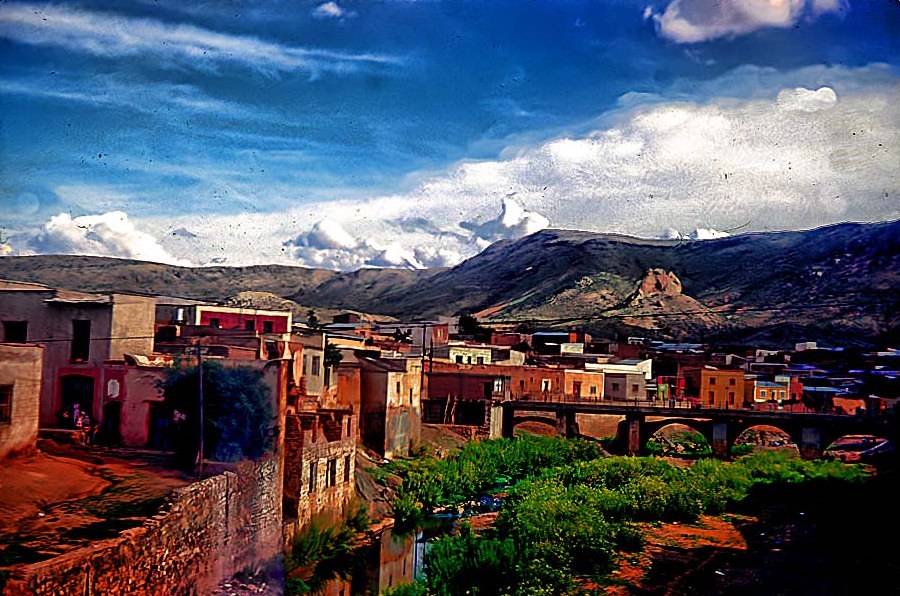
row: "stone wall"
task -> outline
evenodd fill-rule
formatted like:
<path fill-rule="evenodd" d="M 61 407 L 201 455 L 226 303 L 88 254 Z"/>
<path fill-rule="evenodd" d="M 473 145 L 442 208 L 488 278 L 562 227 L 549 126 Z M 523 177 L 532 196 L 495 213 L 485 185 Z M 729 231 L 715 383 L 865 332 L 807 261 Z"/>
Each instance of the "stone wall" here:
<path fill-rule="evenodd" d="M 64 596 L 149 594 L 171 596 L 208 594 L 218 582 L 243 570 L 279 570 L 282 565 L 281 488 L 281 467 L 277 458 L 269 458 L 256 462 L 242 462 L 228 471 L 175 491 L 159 513 L 139 527 L 122 532 L 119 538 L 104 541 L 50 560 L 16 569 L 2 592 L 3 596 Z"/>
<path fill-rule="evenodd" d="M 356 416 L 346 411 L 332 410 L 286 416 L 284 447 L 285 460 L 284 497 L 284 542 L 289 546 L 296 531 L 309 523 L 313 517 L 323 515 L 337 520 L 355 494 L 357 429 Z"/>

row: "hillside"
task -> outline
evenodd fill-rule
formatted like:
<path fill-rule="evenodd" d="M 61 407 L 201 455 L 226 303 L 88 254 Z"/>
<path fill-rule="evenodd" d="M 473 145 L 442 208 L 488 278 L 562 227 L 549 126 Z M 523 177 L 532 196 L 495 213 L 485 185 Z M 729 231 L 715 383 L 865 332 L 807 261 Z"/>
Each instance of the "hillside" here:
<path fill-rule="evenodd" d="M 805 231 L 743 234 L 718 240 L 696 241 L 649 240 L 571 230 L 545 230 L 521 239 L 500 241 L 454 268 L 417 271 L 390 269 L 365 269 L 349 272 L 282 266 L 188 268 L 107 258 L 78 256 L 0 257 L 0 278 L 38 282 L 53 286 L 90 291 L 118 290 L 224 301 L 244 291 L 266 292 L 321 311 L 346 309 L 406 319 L 474 313 L 482 322 L 512 322 L 535 328 L 578 326 L 606 336 L 633 334 L 669 339 L 793 342 L 808 339 L 872 342 L 900 340 L 900 221 L 870 224 L 848 223 Z"/>

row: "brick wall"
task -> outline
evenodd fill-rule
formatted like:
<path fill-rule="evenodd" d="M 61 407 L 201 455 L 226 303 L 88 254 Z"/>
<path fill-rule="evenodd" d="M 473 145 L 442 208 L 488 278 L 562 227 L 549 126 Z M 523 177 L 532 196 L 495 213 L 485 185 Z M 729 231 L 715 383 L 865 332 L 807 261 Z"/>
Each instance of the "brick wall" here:
<path fill-rule="evenodd" d="M 17 569 L 2 592 L 3 596 L 62 596 L 151 594 L 170 596 L 207 594 L 218 582 L 242 570 L 278 569 L 282 566 L 281 489 L 281 467 L 274 457 L 256 462 L 244 462 L 223 473 L 175 491 L 161 511 L 142 526 L 122 532 L 119 538 L 100 542 L 53 559 Z"/>

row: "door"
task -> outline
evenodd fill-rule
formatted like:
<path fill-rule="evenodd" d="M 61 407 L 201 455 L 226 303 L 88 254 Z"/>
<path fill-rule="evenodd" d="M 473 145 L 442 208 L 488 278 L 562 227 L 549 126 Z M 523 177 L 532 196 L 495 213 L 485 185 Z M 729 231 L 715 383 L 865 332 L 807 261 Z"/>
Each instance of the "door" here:
<path fill-rule="evenodd" d="M 94 399 L 94 381 L 93 377 L 82 375 L 66 375 L 60 378 L 62 410 L 60 414 L 63 426 L 69 428 L 75 428 L 75 412 L 85 412 L 93 419 L 94 413 L 93 405 Z"/>
<path fill-rule="evenodd" d="M 573 395 L 575 401 L 580 401 L 581 395 L 582 385 L 582 381 L 573 381 Z"/>

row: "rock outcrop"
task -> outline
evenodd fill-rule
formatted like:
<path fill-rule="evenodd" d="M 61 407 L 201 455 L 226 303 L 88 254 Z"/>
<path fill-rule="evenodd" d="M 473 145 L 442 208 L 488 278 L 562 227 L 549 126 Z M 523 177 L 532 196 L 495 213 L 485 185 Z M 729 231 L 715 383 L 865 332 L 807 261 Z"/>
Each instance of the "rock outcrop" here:
<path fill-rule="evenodd" d="M 638 284 L 637 289 L 628 297 L 628 304 L 633 306 L 638 305 L 648 300 L 662 298 L 673 298 L 682 294 L 682 283 L 672 271 L 668 272 L 660 268 L 654 268 L 647 271 L 644 277 Z"/>

